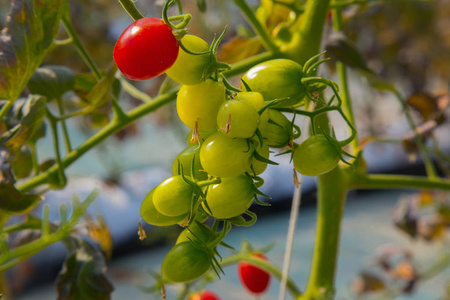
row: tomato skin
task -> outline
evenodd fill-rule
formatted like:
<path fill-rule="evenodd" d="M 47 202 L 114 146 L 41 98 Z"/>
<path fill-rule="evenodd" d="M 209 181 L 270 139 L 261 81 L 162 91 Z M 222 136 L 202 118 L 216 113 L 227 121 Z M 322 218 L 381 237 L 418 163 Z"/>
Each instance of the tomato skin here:
<path fill-rule="evenodd" d="M 252 175 L 257 175 L 261 174 L 265 171 L 267 167 L 267 163 L 263 162 L 260 161 L 253 157 L 251 161 L 251 168 L 248 169 L 247 172 Z M 270 150 L 268 145 L 265 142 L 262 146 L 258 145 L 255 145 L 255 151 L 261 156 L 267 159 L 269 159 L 270 154 Z"/>
<path fill-rule="evenodd" d="M 264 293 L 268 287 L 270 282 L 270 274 L 267 272 L 249 263 L 245 262 L 240 262 L 238 265 L 238 274 L 241 282 L 244 287 L 251 293 L 258 295 Z M 261 253 L 253 253 L 252 256 L 260 258 L 267 261 L 267 257 Z"/>
<path fill-rule="evenodd" d="M 154 188 L 144 199 L 141 205 L 140 209 L 140 213 L 143 220 L 149 224 L 160 226 L 168 226 L 176 224 L 182 222 L 187 216 L 187 214 L 172 217 L 164 215 L 157 211 L 154 205 L 153 200 Z"/>
<path fill-rule="evenodd" d="M 177 239 L 176 244 L 183 242 L 189 242 L 190 240 L 197 241 L 199 240 L 203 242 L 208 242 L 209 238 L 210 240 L 210 235 L 199 226 L 203 225 L 199 225 L 195 222 L 193 222 L 189 227 L 184 229 L 180 234 Z"/>
<path fill-rule="evenodd" d="M 167 216 L 177 216 L 185 214 L 189 212 L 191 207 L 191 203 L 193 192 L 193 187 L 184 181 L 181 175 L 176 175 L 165 180 L 158 186 L 155 189 L 153 197 L 153 202 L 156 209 L 161 213 Z"/>
<path fill-rule="evenodd" d="M 241 93 L 237 93 L 235 99 L 244 101 L 250 104 L 254 107 L 257 112 L 266 104 L 263 97 L 261 93 L 255 92 L 239 92 Z M 267 123 L 269 119 L 269 111 L 267 108 L 260 116 L 260 126 L 263 124 Z"/>
<path fill-rule="evenodd" d="M 274 59 L 259 64 L 250 69 L 242 78 L 246 82 L 253 92 L 260 92 L 266 101 L 288 97 L 291 99 L 281 104 L 276 105 L 273 107 L 289 107 L 295 105 L 299 105 L 305 95 L 305 87 L 301 82 L 301 80 L 304 76 L 302 66 L 294 61 L 287 59 Z"/>
<path fill-rule="evenodd" d="M 189 300 L 221 300 L 221 299 L 218 295 L 211 291 L 207 290 L 204 290 L 200 293 L 196 293 L 190 296 Z"/>
<path fill-rule="evenodd" d="M 188 282 L 197 279 L 208 271 L 211 266 L 211 255 L 208 250 L 195 247 L 191 242 L 182 242 L 175 245 L 169 252 L 162 263 L 161 270 L 163 278 L 172 282 Z"/>
<path fill-rule="evenodd" d="M 183 150 L 177 157 L 174 161 L 172 165 L 172 171 L 173 175 L 182 175 L 178 173 L 178 161 L 180 164 L 180 172 L 181 170 L 181 165 L 184 175 L 190 177 L 191 175 L 192 164 L 194 158 L 194 169 L 195 167 L 194 174 L 197 180 L 205 180 L 208 178 L 208 174 L 203 171 L 203 167 L 201 165 L 199 152 L 200 149 L 197 144 L 196 146 L 191 146 Z"/>
<path fill-rule="evenodd" d="M 225 100 L 225 86 L 222 84 L 209 79 L 196 85 L 183 85 L 180 89 L 177 96 L 177 104 L 176 102 L 178 116 L 185 125 L 191 129 L 194 129 L 195 121 L 198 121 L 198 131 L 213 131 L 217 126 L 216 116 L 220 107 Z"/>
<path fill-rule="evenodd" d="M 293 133 L 291 121 L 282 113 L 276 110 L 269 109 L 270 117 L 269 121 L 265 127 L 261 128 L 261 132 L 267 145 L 272 148 L 282 148 L 288 145 L 292 137 Z"/>
<path fill-rule="evenodd" d="M 258 113 L 252 105 L 244 101 L 236 100 L 230 100 L 223 103 L 220 108 L 217 114 L 217 125 L 219 128 L 221 133 L 225 134 L 228 138 L 249 138 L 255 134 L 255 132 L 259 125 L 260 117 Z M 226 129 L 229 120 L 230 125 L 228 132 Z"/>
<path fill-rule="evenodd" d="M 308 138 L 295 149 L 293 156 L 294 168 L 300 173 L 307 176 L 317 176 L 328 172 L 335 168 L 338 164 L 340 159 L 339 154 L 335 147 L 327 139 L 323 134 L 318 134 Z"/>
<path fill-rule="evenodd" d="M 169 77 L 176 82 L 183 85 L 195 85 L 201 83 L 204 70 L 210 62 L 210 54 L 194 55 L 189 54 L 180 48 L 176 62 L 165 72 Z M 209 51 L 209 45 L 202 39 L 193 35 L 187 34 L 180 40 L 189 51 L 199 53 Z"/>
<path fill-rule="evenodd" d="M 213 217 L 220 219 L 227 219 L 243 214 L 250 206 L 254 197 L 253 182 L 246 174 L 229 178 L 222 178 L 221 183 L 209 186 L 206 196 L 206 201 Z M 205 211 L 209 212 L 208 208 L 203 204 Z"/>
<path fill-rule="evenodd" d="M 121 35 L 115 45 L 113 57 L 118 67 L 127 78 L 134 80 L 146 80 L 160 75 L 163 73 L 175 63 L 179 50 L 179 44 L 172 32 L 171 27 L 165 24 L 163 20 L 155 18 L 142 18 L 129 25 Z"/>
<path fill-rule="evenodd" d="M 208 174 L 218 177 L 233 177 L 242 174 L 250 167 L 251 159 L 254 148 L 252 144 L 248 144 L 245 139 L 235 138 L 229 138 L 219 132 L 217 132 L 206 139 L 203 143 L 200 150 L 200 160 L 203 167 Z"/>

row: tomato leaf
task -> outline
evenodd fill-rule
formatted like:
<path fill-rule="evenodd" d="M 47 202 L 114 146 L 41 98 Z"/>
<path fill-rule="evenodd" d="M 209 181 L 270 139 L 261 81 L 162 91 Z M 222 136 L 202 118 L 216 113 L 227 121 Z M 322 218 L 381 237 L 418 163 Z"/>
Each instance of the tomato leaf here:
<path fill-rule="evenodd" d="M 109 300 L 113 287 L 105 275 L 106 271 L 106 264 L 105 259 L 101 252 L 80 237 L 76 236 L 71 236 L 63 242 L 69 252 L 61 271 L 56 279 L 56 283 L 58 295 L 57 300 L 76 300 L 80 299 L 87 300 Z"/>
<path fill-rule="evenodd" d="M 110 100 L 111 91 L 115 82 L 115 73 L 117 69 L 116 67 L 111 67 L 106 75 L 101 79 L 100 79 L 87 96 L 88 101 L 92 107 L 93 111 L 101 108 Z"/>
<path fill-rule="evenodd" d="M 46 113 L 45 110 L 45 97 L 38 95 L 29 95 L 25 103 L 22 107 L 22 117 L 19 122 L 19 123 L 9 130 L 9 135 L 5 143 L 6 146 L 13 151 L 18 151 L 23 144 L 28 141 L 32 142 L 36 138 L 35 134 L 37 133 L 41 134 L 39 131 Z"/>
<path fill-rule="evenodd" d="M 35 94 L 39 94 L 45 96 L 50 100 L 55 99 L 61 99 L 62 95 L 66 92 L 72 89 L 74 85 L 74 75 L 72 71 L 68 68 L 63 66 L 45 66 L 37 69 L 30 79 L 28 83 L 28 87 L 31 93 Z"/>
<path fill-rule="evenodd" d="M 39 196 L 31 194 L 23 195 L 16 189 L 12 183 L 4 183 L 3 181 L 0 185 L 0 196 L 1 194 L 0 203 L 0 209 L 8 212 L 14 214 L 22 214 L 26 213 L 32 209 L 41 199 Z"/>
<path fill-rule="evenodd" d="M 345 34 L 341 33 L 333 33 L 330 37 L 325 47 L 328 55 L 334 59 L 338 60 L 349 67 L 358 69 L 373 73 L 367 65 L 364 57 L 352 40 L 349 39 Z"/>
<path fill-rule="evenodd" d="M 63 0 L 12 0 L 11 10 L 7 18 L 6 26 L 0 33 L 0 98 L 12 100 L 17 99 L 34 72 L 41 63 L 47 51 L 52 44 L 58 29 L 61 12 L 60 8 Z"/>

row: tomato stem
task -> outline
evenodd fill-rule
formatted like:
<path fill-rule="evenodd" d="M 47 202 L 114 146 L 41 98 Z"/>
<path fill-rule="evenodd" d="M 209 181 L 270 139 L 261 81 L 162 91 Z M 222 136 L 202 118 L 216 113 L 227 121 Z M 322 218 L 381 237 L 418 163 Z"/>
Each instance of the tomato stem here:
<path fill-rule="evenodd" d="M 129 14 L 131 18 L 135 21 L 144 17 L 139 11 L 132 0 L 118 0 L 127 13 Z"/>

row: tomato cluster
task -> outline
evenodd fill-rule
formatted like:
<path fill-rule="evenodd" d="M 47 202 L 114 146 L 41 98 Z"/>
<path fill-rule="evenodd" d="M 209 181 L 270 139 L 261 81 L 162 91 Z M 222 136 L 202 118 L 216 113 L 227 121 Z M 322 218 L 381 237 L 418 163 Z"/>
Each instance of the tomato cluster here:
<path fill-rule="evenodd" d="M 269 159 L 270 149 L 282 149 L 281 154 L 291 153 L 295 170 L 305 175 L 316 176 L 331 171 L 341 159 L 340 145 L 333 137 L 325 134 L 315 134 L 297 146 L 293 141 L 300 136 L 300 128 L 282 112 L 296 109 L 312 99 L 311 93 L 322 88 L 316 77 L 309 77 L 311 70 L 322 62 L 307 62 L 304 66 L 287 59 L 277 59 L 264 62 L 253 67 L 243 75 L 241 89 L 231 86 L 221 72 L 227 65 L 217 61 L 215 54 L 221 37 L 209 45 L 200 38 L 192 35 L 174 36 L 175 27 L 171 25 L 166 16 L 165 21 L 152 18 L 145 18 L 138 20 L 128 27 L 117 42 L 114 53 L 116 63 L 125 76 L 132 79 L 146 79 L 165 73 L 174 81 L 180 84 L 176 106 L 179 119 L 191 130 L 187 138 L 187 146 L 172 163 L 172 175 L 148 193 L 141 205 L 141 216 L 147 223 L 158 226 L 181 225 L 185 228 L 163 262 L 161 269 L 163 281 L 178 282 L 187 282 L 197 279 L 212 268 L 217 272 L 221 270 L 217 245 L 225 245 L 222 240 L 233 225 L 251 225 L 257 217 L 248 210 L 254 201 L 262 205 L 268 205 L 258 200 L 258 195 L 268 196 L 257 190 L 264 182 L 259 175 L 265 171 L 268 164 L 277 164 Z M 254 294 L 260 293 L 268 286 L 269 275 L 251 265 L 241 264 L 239 268 L 243 284 Z M 203 223 L 209 218 L 216 220 L 211 226 Z"/>

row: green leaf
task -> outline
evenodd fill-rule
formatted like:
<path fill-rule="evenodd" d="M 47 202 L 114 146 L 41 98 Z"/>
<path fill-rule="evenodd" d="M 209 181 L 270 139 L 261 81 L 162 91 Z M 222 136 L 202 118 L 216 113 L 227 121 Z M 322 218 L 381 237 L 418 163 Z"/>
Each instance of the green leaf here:
<path fill-rule="evenodd" d="M 87 96 L 88 101 L 94 111 L 101 108 L 109 101 L 111 97 L 111 93 L 113 86 L 115 82 L 115 73 L 118 68 L 114 66 L 109 69 L 107 74 L 101 79 L 100 79 Z"/>
<path fill-rule="evenodd" d="M 12 214 L 22 214 L 26 213 L 32 209 L 41 199 L 39 196 L 31 194 L 23 195 L 15 188 L 13 184 L 9 183 L 0 183 L 0 196 L 1 194 L 0 203 L 0 209 L 8 212 Z"/>
<path fill-rule="evenodd" d="M 25 87 L 28 81 L 34 72 L 41 63 L 47 51 L 52 44 L 58 29 L 61 12 L 60 8 L 63 0 L 13 0 L 11 6 L 11 10 L 7 18 L 6 26 L 0 33 L 0 98 L 12 100 L 17 99 Z"/>
<path fill-rule="evenodd" d="M 353 42 L 343 33 L 339 32 L 331 35 L 325 47 L 328 56 L 341 62 L 350 67 L 372 73 L 370 69 L 367 65 L 365 59 L 359 50 Z"/>
<path fill-rule="evenodd" d="M 362 75 L 366 77 L 366 79 L 370 85 L 372 87 L 378 90 L 383 91 L 387 90 L 395 93 L 396 89 L 394 85 L 390 82 L 371 72 L 369 72 L 361 70 L 359 73 Z"/>
<path fill-rule="evenodd" d="M 28 87 L 31 93 L 35 94 L 39 94 L 45 96 L 50 100 L 55 99 L 61 99 L 62 95 L 66 92 L 72 89 L 74 85 L 74 75 L 72 71 L 68 68 L 63 66 L 45 66 L 37 69 L 30 79 L 28 83 Z"/>
<path fill-rule="evenodd" d="M 9 130 L 10 135 L 5 143 L 6 146 L 13 151 L 18 151 L 20 147 L 28 141 L 32 142 L 35 134 L 38 133 L 41 135 L 40 129 L 44 118 L 46 113 L 45 110 L 45 97 L 38 95 L 29 95 L 25 103 L 22 108 L 22 117 L 19 122 L 16 126 Z"/>
<path fill-rule="evenodd" d="M 14 173 L 16 179 L 19 179 L 27 177 L 31 172 L 33 167 L 32 155 L 30 147 L 28 145 L 24 145 L 17 151 L 12 153 L 11 158 L 11 166 Z"/>
<path fill-rule="evenodd" d="M 109 300 L 113 287 L 105 275 L 106 271 L 106 264 L 105 259 L 101 252 L 80 237 L 76 236 L 71 236 L 63 243 L 68 248 L 69 253 L 65 261 L 56 281 L 58 295 L 57 300 Z"/>

